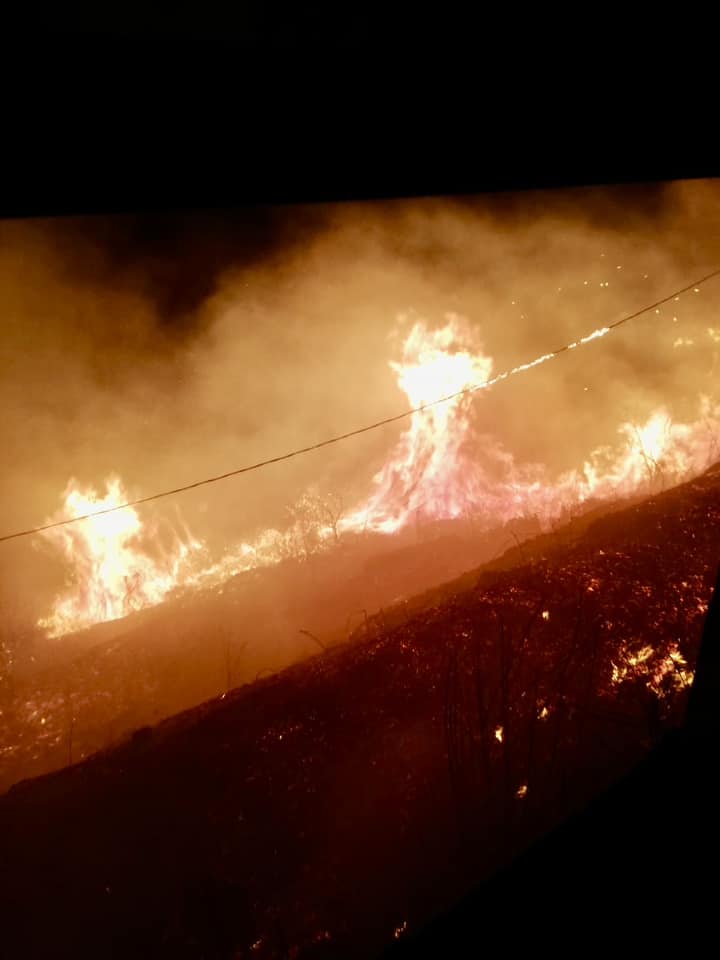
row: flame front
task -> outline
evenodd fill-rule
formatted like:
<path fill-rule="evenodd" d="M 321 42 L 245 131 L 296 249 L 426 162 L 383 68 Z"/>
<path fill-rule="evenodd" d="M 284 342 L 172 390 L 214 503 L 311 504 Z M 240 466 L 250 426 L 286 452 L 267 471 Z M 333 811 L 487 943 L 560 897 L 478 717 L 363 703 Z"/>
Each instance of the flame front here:
<path fill-rule="evenodd" d="M 177 584 L 181 572 L 188 562 L 191 554 L 202 546 L 192 538 L 181 540 L 175 536 L 173 546 L 157 559 L 144 550 L 140 543 L 143 527 L 135 508 L 126 508 L 44 531 L 48 540 L 61 548 L 72 569 L 72 581 L 66 593 L 57 599 L 51 615 L 39 623 L 52 637 L 88 627 L 94 623 L 118 619 L 140 609 L 160 603 Z M 63 508 L 55 519 L 63 520 L 95 513 L 124 504 L 128 499 L 117 477 L 107 479 L 105 497 L 99 497 L 93 489 L 81 490 L 72 481 L 67 490 Z"/>
<path fill-rule="evenodd" d="M 552 479 L 541 465 L 519 465 L 494 437 L 478 435 L 471 409 L 479 391 L 552 359 L 551 353 L 492 377 L 493 360 L 482 353 L 471 326 L 462 318 L 451 314 L 436 331 L 417 319 L 404 341 L 401 358 L 389 364 L 414 413 L 381 470 L 374 477 L 371 495 L 331 527 L 306 493 L 292 509 L 286 530 L 264 529 L 254 539 L 229 548 L 222 559 L 209 562 L 200 543 L 188 535 L 183 539 L 175 536 L 171 548 L 155 558 L 141 546 L 142 523 L 132 507 L 45 532 L 48 539 L 62 549 L 73 570 L 73 581 L 42 625 L 53 637 L 159 603 L 177 587 L 217 587 L 238 573 L 331 546 L 339 533 L 366 531 L 392 535 L 414 520 L 452 520 L 469 513 L 482 529 L 496 527 L 520 517 L 535 517 L 543 528 L 582 504 L 648 492 L 695 476 L 717 459 L 720 433 L 720 407 L 702 397 L 698 419 L 688 424 L 674 423 L 665 409 L 655 410 L 644 424 L 623 423 L 618 427 L 619 445 L 591 451 L 583 465 Z M 82 516 L 127 502 L 119 479 L 109 479 L 105 498 L 70 485 L 59 519 Z M 608 328 L 602 328 L 570 346 L 575 347 L 606 335 Z"/>
<path fill-rule="evenodd" d="M 413 410 L 473 387 L 448 401 L 415 412 L 384 467 L 374 478 L 375 490 L 368 500 L 343 520 L 343 530 L 367 529 L 382 533 L 395 533 L 412 519 L 447 520 L 469 513 L 489 526 L 532 515 L 545 527 L 567 511 L 587 502 L 627 496 L 654 489 L 657 484 L 678 483 L 709 466 L 717 455 L 720 432 L 720 408 L 701 397 L 700 416 L 693 424 L 674 424 L 664 407 L 653 412 L 644 424 L 622 423 L 617 430 L 622 442 L 617 447 L 593 449 L 581 468 L 571 469 L 553 480 L 542 465 L 517 465 L 512 455 L 493 437 L 476 435 L 471 420 L 471 407 L 477 392 L 549 360 L 552 353 L 491 378 L 492 360 L 473 348 L 473 337 L 468 323 L 453 315 L 441 329 L 431 332 L 421 320 L 414 324 L 404 344 L 402 362 L 389 363 Z M 601 328 L 571 346 L 577 346 L 605 336 L 610 328 Z"/>

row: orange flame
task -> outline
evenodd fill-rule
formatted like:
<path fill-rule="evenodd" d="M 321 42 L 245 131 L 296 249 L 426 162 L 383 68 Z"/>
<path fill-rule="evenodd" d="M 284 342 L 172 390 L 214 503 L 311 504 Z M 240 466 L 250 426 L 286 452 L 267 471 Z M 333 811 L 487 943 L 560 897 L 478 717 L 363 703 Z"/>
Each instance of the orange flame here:
<path fill-rule="evenodd" d="M 446 402 L 415 412 L 392 457 L 374 478 L 376 490 L 369 502 L 344 520 L 344 529 L 360 529 L 366 526 L 378 532 L 391 533 L 405 525 L 411 517 L 419 513 L 428 517 L 454 518 L 462 513 L 472 493 L 470 488 L 471 474 L 464 470 L 464 442 L 469 431 L 469 411 L 473 395 L 465 394 Z M 429 331 L 421 321 L 414 324 L 403 346 L 403 363 L 390 363 L 413 409 L 487 380 L 492 370 L 492 359 L 468 350 L 471 340 L 468 325 L 459 317 L 451 315 L 446 325 L 437 331 Z"/>
<path fill-rule="evenodd" d="M 97 622 L 114 620 L 162 601 L 178 583 L 179 575 L 193 553 L 203 545 L 189 537 L 182 541 L 176 537 L 172 547 L 156 560 L 143 549 L 140 540 L 143 528 L 137 512 L 131 507 L 44 532 L 44 536 L 62 549 L 73 568 L 73 580 L 69 590 L 57 600 L 50 616 L 39 622 L 51 637 L 85 628 Z M 128 499 L 119 479 L 111 476 L 106 482 L 106 496 L 100 498 L 93 489 L 81 491 L 72 480 L 65 494 L 64 507 L 54 519 L 67 519 L 93 513 L 124 503 Z"/>
<path fill-rule="evenodd" d="M 672 688 L 680 690 L 690 687 L 695 673 L 688 668 L 687 662 L 681 653 L 676 642 L 671 642 L 661 654 L 648 644 L 635 653 L 630 653 L 625 647 L 620 653 L 618 663 L 612 662 L 611 683 L 617 686 L 628 680 L 643 679 L 648 689 L 661 699 L 666 695 L 667 677 Z"/>
<path fill-rule="evenodd" d="M 401 359 L 389 363 L 412 408 L 417 408 L 382 469 L 373 478 L 374 489 L 368 499 L 339 521 L 334 531 L 311 506 L 312 497 L 304 495 L 292 511 L 287 530 L 268 529 L 228 550 L 222 558 L 208 564 L 200 541 L 175 537 L 172 548 L 156 560 L 141 546 L 142 524 L 135 510 L 130 508 L 45 532 L 48 539 L 61 548 L 74 569 L 72 588 L 56 601 L 53 612 L 39 624 L 56 636 L 159 603 L 175 588 L 218 587 L 236 574 L 302 554 L 310 542 L 324 548 L 334 543 L 334 533 L 366 530 L 388 534 L 397 532 L 413 519 L 454 519 L 468 512 L 488 528 L 525 516 L 535 516 L 545 527 L 572 508 L 590 501 L 627 496 L 691 478 L 717 459 L 720 434 L 720 407 L 701 397 L 700 416 L 693 424 L 673 423 L 665 409 L 655 410 L 643 425 L 624 423 L 619 426 L 620 446 L 592 450 L 583 466 L 552 479 L 541 466 L 519 466 L 495 439 L 476 437 L 470 416 L 474 393 L 466 393 L 431 407 L 426 405 L 472 387 L 486 388 L 552 359 L 552 353 L 491 378 L 493 359 L 483 354 L 468 321 L 449 314 L 443 327 L 431 331 L 421 319 L 415 322 L 404 341 Z M 59 520 L 118 505 L 127 499 L 117 478 L 109 479 L 105 499 L 70 484 Z M 610 328 L 602 328 L 570 345 L 571 349 L 607 334 Z"/>
<path fill-rule="evenodd" d="M 524 516 L 535 516 L 546 526 L 565 511 L 586 501 L 633 495 L 658 483 L 677 483 L 706 468 L 717 455 L 720 435 L 720 407 L 714 407 L 708 398 L 701 399 L 700 418 L 693 424 L 674 424 L 664 409 L 655 410 L 644 424 L 622 423 L 618 429 L 622 442 L 618 449 L 600 448 L 592 451 L 581 469 L 570 470 L 553 481 L 541 466 L 517 466 L 512 455 L 490 438 L 473 441 L 470 416 L 473 393 L 467 393 L 441 404 L 415 413 L 387 463 L 374 478 L 375 490 L 367 502 L 343 520 L 343 529 L 394 533 L 414 518 L 453 519 L 468 511 L 494 525 Z M 491 379 L 492 360 L 473 348 L 473 336 L 467 322 L 453 315 L 441 329 L 430 332 L 422 321 L 415 322 L 404 344 L 402 363 L 390 363 L 413 409 L 478 384 L 487 388 L 510 375 L 529 370 L 554 356 L 550 353 Z M 602 328 L 572 344 L 571 348 L 606 335 L 610 328 Z"/>

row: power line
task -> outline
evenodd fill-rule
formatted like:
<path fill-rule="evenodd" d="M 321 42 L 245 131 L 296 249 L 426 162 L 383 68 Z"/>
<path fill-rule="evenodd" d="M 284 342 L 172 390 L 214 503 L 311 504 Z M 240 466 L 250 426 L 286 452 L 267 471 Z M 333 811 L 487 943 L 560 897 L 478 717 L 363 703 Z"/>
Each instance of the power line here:
<path fill-rule="evenodd" d="M 80 516 L 57 521 L 10 534 L 0 536 L 0 542 L 36 534 L 47 530 L 136 506 L 180 493 L 246 473 L 308 453 L 401 420 L 435 406 L 482 389 L 486 389 L 514 375 L 549 361 L 564 353 L 596 339 L 600 339 L 618 327 L 656 308 L 720 275 L 720 267 L 705 276 L 642 308 L 586 336 L 502 373 L 479 384 L 472 385 L 418 407 L 302 448 L 218 475 Z"/>

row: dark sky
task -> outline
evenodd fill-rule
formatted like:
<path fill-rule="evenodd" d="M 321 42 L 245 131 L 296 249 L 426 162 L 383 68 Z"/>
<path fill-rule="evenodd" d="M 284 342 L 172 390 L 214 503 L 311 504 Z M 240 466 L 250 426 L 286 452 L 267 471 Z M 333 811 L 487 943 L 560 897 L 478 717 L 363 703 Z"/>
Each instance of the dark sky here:
<path fill-rule="evenodd" d="M 62 251 L 62 268 L 70 282 L 106 285 L 113 290 L 125 290 L 146 298 L 154 304 L 158 323 L 181 336 L 192 332 L 198 309 L 213 292 L 220 276 L 229 269 L 242 270 L 267 262 L 301 244 L 322 226 L 323 209 L 255 207 L 236 211 L 208 211 L 89 217 L 44 221 L 43 231 Z"/>
<path fill-rule="evenodd" d="M 117 291 L 123 289 L 146 298 L 155 305 L 158 323 L 181 336 L 192 334 L 200 306 L 212 295 L 220 277 L 227 271 L 239 271 L 286 256 L 324 230 L 327 219 L 327 206 L 317 205 L 244 208 L 236 211 L 225 210 L 63 218 L 43 222 L 42 233 L 62 252 L 61 267 L 69 280 L 82 284 L 100 284 Z M 657 223 L 670 211 L 667 183 L 618 186 L 604 192 L 595 188 L 577 188 L 549 193 L 507 191 L 471 198 L 461 197 L 447 198 L 447 208 L 471 212 L 479 209 L 509 226 L 520 226 L 543 215 L 604 230 L 626 230 L 630 211 L 634 225 Z M 427 238 L 428 255 L 432 253 L 432 237 Z M 422 250 L 416 247 L 412 254 L 422 258 Z"/>

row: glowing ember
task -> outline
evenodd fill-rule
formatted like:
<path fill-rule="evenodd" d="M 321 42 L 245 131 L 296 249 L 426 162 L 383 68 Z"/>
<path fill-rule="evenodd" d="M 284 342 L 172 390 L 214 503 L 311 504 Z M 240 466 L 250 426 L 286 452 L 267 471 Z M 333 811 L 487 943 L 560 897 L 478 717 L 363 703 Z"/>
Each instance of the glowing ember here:
<path fill-rule="evenodd" d="M 520 799 L 524 798 L 527 794 L 528 788 L 527 784 L 522 784 L 517 790 L 515 794 L 516 798 Z"/>
<path fill-rule="evenodd" d="M 137 512 L 132 507 L 46 531 L 44 535 L 51 542 L 61 547 L 73 570 L 72 585 L 66 594 L 58 598 L 50 615 L 39 623 L 52 637 L 87 627 L 95 623 L 117 619 L 141 609 L 161 602 L 176 585 L 192 552 L 199 549 L 201 545 L 189 537 L 185 541 L 175 538 L 172 547 L 155 558 L 143 549 L 141 542 L 143 528 Z M 128 499 L 119 479 L 114 477 L 106 480 L 106 497 L 99 497 L 94 490 L 81 490 L 71 482 L 66 493 L 64 507 L 56 519 L 79 517 L 122 504 Z"/>
<path fill-rule="evenodd" d="M 498 742 L 503 743 L 503 726 L 497 726 L 494 732 L 495 737 Z"/>
<path fill-rule="evenodd" d="M 664 653 L 660 654 L 648 645 L 633 653 L 623 651 L 619 663 L 612 662 L 612 684 L 618 685 L 628 680 L 645 680 L 645 686 L 660 698 L 665 697 L 667 692 L 665 679 L 669 677 L 669 682 L 676 691 L 691 686 L 694 675 L 692 671 L 687 669 L 687 662 L 674 642 L 668 646 Z"/>

